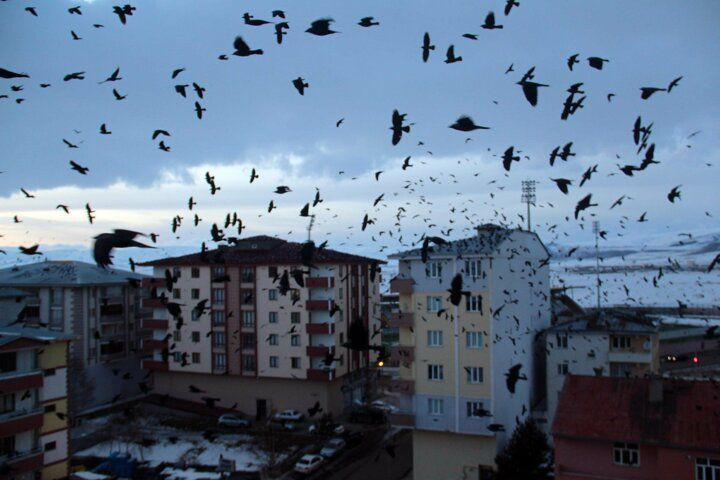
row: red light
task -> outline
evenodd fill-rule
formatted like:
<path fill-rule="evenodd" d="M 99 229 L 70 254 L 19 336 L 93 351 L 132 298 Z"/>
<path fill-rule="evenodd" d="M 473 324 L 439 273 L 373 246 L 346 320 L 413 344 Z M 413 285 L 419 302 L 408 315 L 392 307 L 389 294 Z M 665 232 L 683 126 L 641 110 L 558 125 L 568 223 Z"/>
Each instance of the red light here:
<path fill-rule="evenodd" d="M 693 363 L 696 363 L 696 365 L 699 361 L 698 357 L 696 356 L 695 355 L 692 359 Z"/>

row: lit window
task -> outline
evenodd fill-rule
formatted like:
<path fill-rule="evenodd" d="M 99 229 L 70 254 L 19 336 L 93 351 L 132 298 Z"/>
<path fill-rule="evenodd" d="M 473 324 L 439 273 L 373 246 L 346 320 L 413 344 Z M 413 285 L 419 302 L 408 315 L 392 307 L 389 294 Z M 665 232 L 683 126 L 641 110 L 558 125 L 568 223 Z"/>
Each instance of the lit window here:
<path fill-rule="evenodd" d="M 639 445 L 635 443 L 614 442 L 613 447 L 613 462 L 618 465 L 635 466 L 639 466 Z"/>
<path fill-rule="evenodd" d="M 482 346 L 482 332 L 476 331 L 466 331 L 466 348 L 480 349 Z"/>
<path fill-rule="evenodd" d="M 427 332 L 428 344 L 429 347 L 437 347 L 442 346 L 443 340 L 442 331 L 438 330 L 430 330 Z"/>

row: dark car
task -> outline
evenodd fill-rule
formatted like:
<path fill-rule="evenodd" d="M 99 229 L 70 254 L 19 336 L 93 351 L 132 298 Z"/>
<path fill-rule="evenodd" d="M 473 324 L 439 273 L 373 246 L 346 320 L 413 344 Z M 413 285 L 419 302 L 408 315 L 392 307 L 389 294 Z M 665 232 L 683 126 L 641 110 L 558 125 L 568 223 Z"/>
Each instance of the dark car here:
<path fill-rule="evenodd" d="M 351 423 L 372 424 L 382 424 L 386 422 L 386 413 L 378 409 L 366 406 L 361 407 L 355 407 L 350 413 L 349 418 Z"/>
<path fill-rule="evenodd" d="M 346 431 L 342 438 L 344 439 L 348 448 L 351 448 L 360 444 L 364 438 L 364 434 L 359 431 Z"/>

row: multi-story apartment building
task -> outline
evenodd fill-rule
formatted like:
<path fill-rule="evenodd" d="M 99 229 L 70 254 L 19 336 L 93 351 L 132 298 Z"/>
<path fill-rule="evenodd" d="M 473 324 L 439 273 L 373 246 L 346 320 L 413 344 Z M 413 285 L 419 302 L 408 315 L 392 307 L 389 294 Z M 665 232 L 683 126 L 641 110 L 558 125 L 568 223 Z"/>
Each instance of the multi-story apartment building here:
<path fill-rule="evenodd" d="M 72 371 L 70 378 L 70 413 L 71 419 L 98 406 L 135 397 L 140 393 L 138 382 L 144 374 L 140 369 L 140 312 L 142 291 L 140 285 L 141 275 L 126 271 L 100 268 L 91 264 L 75 261 L 43 261 L 0 270 L 0 287 L 12 287 L 28 293 L 23 299 L 25 304 L 21 320 L 23 325 L 39 327 L 72 335 L 69 365 Z M 18 321 L 15 315 L 10 318 L 0 315 L 5 325 Z"/>
<path fill-rule="evenodd" d="M 477 235 L 432 248 L 425 263 L 420 248 L 389 256 L 399 261 L 399 273 L 391 282 L 391 291 L 399 293 L 400 311 L 392 315 L 390 325 L 399 327 L 399 345 L 392 349 L 391 355 L 400 361 L 399 378 L 388 381 L 387 390 L 395 395 L 399 412 L 391 415 L 391 423 L 413 428 L 414 473 L 416 479 L 446 479 L 481 478 L 494 468 L 494 459 L 512 432 L 517 420 L 521 421 L 530 411 L 534 370 L 533 341 L 535 334 L 550 325 L 550 296 L 548 253 L 538 236 L 531 232 L 505 229 L 495 225 L 483 225 L 477 229 Z M 458 273 L 462 276 L 465 294 L 457 308 L 448 300 L 451 281 Z M 512 366 L 521 365 L 518 375 L 523 378 L 514 384 L 514 392 L 509 391 L 506 380 Z"/>
<path fill-rule="evenodd" d="M 156 298 L 145 299 L 145 305 L 153 309 L 153 318 L 144 320 L 144 327 L 153 330 L 153 336 L 144 343 L 151 356 L 143 361 L 144 367 L 154 371 L 155 392 L 201 403 L 203 397 L 218 398 L 217 405 L 234 408 L 261 419 L 275 410 L 294 408 L 302 411 L 319 403 L 324 412 L 340 413 L 353 399 L 360 399 L 372 358 L 369 353 L 345 348 L 351 323 L 359 319 L 370 334 L 379 328 L 379 277 L 376 260 L 323 248 L 315 252 L 312 269 L 302 265 L 303 244 L 266 236 L 245 238 L 234 245 L 200 253 L 143 263 L 154 268 L 154 279 L 146 279 L 145 284 L 156 289 Z M 177 279 L 171 291 L 166 291 L 165 272 Z M 179 306 L 174 317 L 167 308 L 171 305 Z M 282 292 L 285 275 L 290 290 Z M 379 333 L 371 343 L 380 343 Z M 202 301 L 206 309 L 197 308 Z"/>
<path fill-rule="evenodd" d="M 652 322 L 640 316 L 613 310 L 602 310 L 577 316 L 573 319 L 550 327 L 544 334 L 545 338 L 547 397 L 546 424 L 541 417 L 538 424 L 545 425 L 547 434 L 554 418 L 560 393 L 567 375 L 586 375 L 624 377 L 640 377 L 659 371 L 659 348 L 657 327 Z"/>
<path fill-rule="evenodd" d="M 0 478 L 11 480 L 50 480 L 66 478 L 68 474 L 69 457 L 68 408 L 67 386 L 68 376 L 68 347 L 71 337 L 63 333 L 40 329 L 17 327 L 0 327 Z"/>

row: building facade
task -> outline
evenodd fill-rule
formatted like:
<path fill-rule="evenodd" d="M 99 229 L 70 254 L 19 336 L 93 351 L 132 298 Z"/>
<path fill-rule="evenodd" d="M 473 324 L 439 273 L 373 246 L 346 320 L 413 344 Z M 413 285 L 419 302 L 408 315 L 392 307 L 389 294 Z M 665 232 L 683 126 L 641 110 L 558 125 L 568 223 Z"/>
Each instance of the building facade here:
<path fill-rule="evenodd" d="M 147 279 L 144 284 L 155 289 L 155 298 L 145 299 L 145 305 L 153 310 L 153 317 L 144 321 L 144 327 L 153 330 L 152 337 L 144 342 L 148 356 L 142 363 L 153 372 L 156 393 L 200 403 L 203 397 L 218 398 L 216 405 L 239 410 L 260 419 L 274 411 L 293 408 L 303 412 L 318 402 L 324 412 L 340 413 L 353 399 L 360 399 L 372 358 L 369 352 L 347 348 L 351 323 L 359 320 L 368 335 L 380 330 L 379 273 L 372 271 L 376 260 L 325 249 L 316 250 L 311 269 L 303 265 L 302 254 L 305 245 L 265 236 L 248 237 L 233 246 L 196 254 L 144 263 L 154 268 L 154 279 Z M 164 278 L 166 273 L 177 279 L 169 292 Z M 175 316 L 170 310 L 176 304 Z"/>
<path fill-rule="evenodd" d="M 0 478 L 12 480 L 51 480 L 67 478 L 69 460 L 68 399 L 68 356 L 70 336 L 44 329 L 13 327 L 0 327 Z"/>
<path fill-rule="evenodd" d="M 655 378 L 592 377 L 571 375 L 566 379 L 553 425 L 555 473 L 556 480 L 577 480 L 591 478 L 601 480 L 677 480 L 714 480 L 720 477 L 720 422 L 717 417 L 720 410 L 720 387 L 713 382 Z"/>
<path fill-rule="evenodd" d="M 0 270 L 0 287 L 11 287 L 26 292 L 21 316 L 1 317 L 5 325 L 19 322 L 23 325 L 44 328 L 74 336 L 70 348 L 70 416 L 74 418 L 94 409 L 118 401 L 134 398 L 141 394 L 137 384 L 145 374 L 140 370 L 141 318 L 141 299 L 143 294 L 140 284 L 141 275 L 121 270 L 103 269 L 91 264 L 75 261 L 43 261 Z"/>
<path fill-rule="evenodd" d="M 413 428 L 414 472 L 416 479 L 447 479 L 478 478 L 494 468 L 494 457 L 503 448 L 517 421 L 521 421 L 530 412 L 534 371 L 534 336 L 550 324 L 550 296 L 548 252 L 536 234 L 518 230 L 509 230 L 493 225 L 478 227 L 476 236 L 433 247 L 424 263 L 420 248 L 390 256 L 399 261 L 398 275 L 390 282 L 391 291 L 399 294 L 399 311 L 391 316 L 390 325 L 399 328 L 399 345 L 391 349 L 391 356 L 400 362 L 399 377 L 387 381 L 386 390 L 401 411 L 391 414 L 391 423 Z M 458 307 L 450 304 L 448 290 L 456 274 L 462 275 L 464 294 Z M 521 379 L 514 384 L 512 393 L 506 381 L 510 368 L 517 365 L 516 370 Z M 438 462 L 438 448 L 444 449 L 443 462 Z"/>

